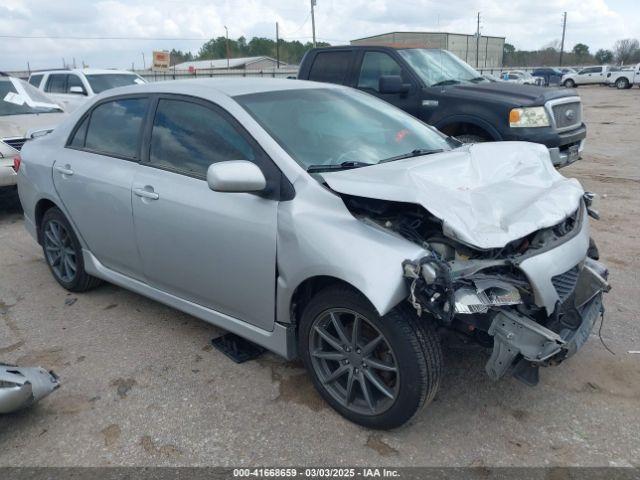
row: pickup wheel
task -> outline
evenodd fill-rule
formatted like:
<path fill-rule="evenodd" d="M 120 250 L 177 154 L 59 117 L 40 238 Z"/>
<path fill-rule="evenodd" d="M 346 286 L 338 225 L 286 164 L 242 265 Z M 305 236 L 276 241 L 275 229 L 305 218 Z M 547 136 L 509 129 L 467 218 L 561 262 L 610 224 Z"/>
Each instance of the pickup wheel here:
<path fill-rule="evenodd" d="M 420 318 L 407 306 L 402 305 L 381 318 L 367 299 L 358 292 L 341 286 L 327 287 L 313 297 L 303 312 L 299 328 L 299 352 L 317 390 L 333 409 L 349 420 L 369 428 L 388 429 L 399 427 L 409 421 L 422 407 L 433 399 L 438 388 L 442 372 L 442 354 L 438 335 L 427 319 Z"/>
<path fill-rule="evenodd" d="M 625 89 L 629 88 L 629 82 L 627 78 L 626 77 L 622 77 L 618 79 L 617 79 L 615 83 L 616 88 L 619 89 Z"/>
<path fill-rule="evenodd" d="M 66 289 L 73 292 L 83 292 L 95 288 L 100 284 L 102 280 L 85 273 L 81 246 L 71 226 L 60 209 L 53 207 L 46 211 L 42 219 L 40 236 L 45 260 L 57 282 Z"/>
<path fill-rule="evenodd" d="M 563 84 L 566 88 L 575 88 L 576 86 L 575 81 L 571 79 L 567 79 Z"/>

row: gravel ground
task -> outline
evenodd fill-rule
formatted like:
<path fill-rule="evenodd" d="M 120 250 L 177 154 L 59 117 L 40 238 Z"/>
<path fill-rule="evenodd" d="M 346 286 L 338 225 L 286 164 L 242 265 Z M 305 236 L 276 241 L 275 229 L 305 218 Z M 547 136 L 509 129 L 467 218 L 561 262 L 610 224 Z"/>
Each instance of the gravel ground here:
<path fill-rule="evenodd" d="M 208 345 L 219 332 L 214 327 L 180 312 L 109 284 L 81 296 L 65 292 L 50 276 L 40 250 L 24 230 L 18 205 L 4 197 L 0 217 L 0 356 L 3 361 L 53 368 L 61 377 L 62 387 L 30 410 L 0 418 L 0 465 L 59 466 L 155 465 L 355 465 L 566 466 L 640 466 L 640 356 L 627 353 L 639 349 L 640 271 L 640 169 L 638 165 L 640 110 L 640 89 L 620 91 L 596 87 L 580 89 L 589 130 L 585 159 L 562 172 L 579 179 L 587 189 L 600 194 L 601 222 L 592 222 L 593 234 L 611 271 L 613 289 L 606 299 L 607 314 L 601 336 L 616 355 L 607 352 L 595 334 L 577 356 L 557 368 L 541 370 L 541 383 L 532 389 L 509 377 L 495 384 L 483 374 L 487 353 L 479 348 L 450 344 L 445 347 L 446 374 L 437 398 L 412 424 L 391 432 L 373 432 L 349 423 L 328 408 L 313 389 L 300 364 L 269 355 L 238 366 Z"/>

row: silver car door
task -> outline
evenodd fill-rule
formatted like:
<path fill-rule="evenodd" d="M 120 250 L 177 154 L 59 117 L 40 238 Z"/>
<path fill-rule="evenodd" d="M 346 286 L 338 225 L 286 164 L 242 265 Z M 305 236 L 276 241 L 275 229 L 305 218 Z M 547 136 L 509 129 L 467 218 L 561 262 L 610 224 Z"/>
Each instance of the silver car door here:
<path fill-rule="evenodd" d="M 143 97 L 125 97 L 100 103 L 80 120 L 66 147 L 61 150 L 53 165 L 53 176 L 55 188 L 78 231 L 92 252 L 106 267 L 135 278 L 143 278 L 141 264 L 136 245 L 133 224 L 131 200 L 131 187 L 134 176 L 139 167 L 138 161 L 143 123 L 150 99 Z"/>
<path fill-rule="evenodd" d="M 166 292 L 247 322 L 266 330 L 273 330 L 275 308 L 277 200 L 267 194 L 215 192 L 209 189 L 205 179 L 207 167 L 213 163 L 230 160 L 251 160 L 260 166 L 271 185 L 270 178 L 279 180 L 279 172 L 254 141 L 227 113 L 207 102 L 173 97 L 159 98 L 153 120 L 145 137 L 149 147 L 133 183 L 133 210 L 136 235 L 147 283 Z"/>

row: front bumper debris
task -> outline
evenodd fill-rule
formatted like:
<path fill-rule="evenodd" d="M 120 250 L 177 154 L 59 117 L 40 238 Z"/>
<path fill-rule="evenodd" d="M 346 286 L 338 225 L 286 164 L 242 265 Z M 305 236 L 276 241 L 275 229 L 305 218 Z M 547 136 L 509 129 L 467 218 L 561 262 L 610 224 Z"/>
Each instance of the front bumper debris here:
<path fill-rule="evenodd" d="M 59 387 L 59 382 L 56 374 L 38 367 L 19 367 L 12 365 L 0 364 L 0 414 L 5 414 L 14 412 L 28 407 L 46 396 Z"/>

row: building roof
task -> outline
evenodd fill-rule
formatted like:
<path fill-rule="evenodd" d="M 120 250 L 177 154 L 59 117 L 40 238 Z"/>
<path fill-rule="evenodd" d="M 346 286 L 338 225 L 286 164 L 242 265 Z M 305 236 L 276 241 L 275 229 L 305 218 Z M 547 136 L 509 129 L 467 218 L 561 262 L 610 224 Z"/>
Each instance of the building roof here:
<path fill-rule="evenodd" d="M 431 31 L 395 31 L 391 32 L 387 32 L 351 40 L 352 42 L 361 40 L 372 39 L 386 35 L 399 34 L 421 34 L 438 35 L 436 34 L 445 35 L 454 35 L 471 36 L 475 36 L 475 34 L 457 33 L 453 32 Z M 502 37 L 486 35 L 481 35 L 481 37 L 490 38 L 496 38 L 504 40 L 507 37 Z"/>
<path fill-rule="evenodd" d="M 227 58 L 222 59 L 202 60 L 185 62 L 175 65 L 175 70 L 189 70 L 191 67 L 197 70 L 202 69 L 227 69 Z M 266 60 L 271 60 L 274 64 L 278 61 L 272 57 L 264 56 L 256 56 L 250 57 L 229 58 L 229 68 L 242 68 L 254 63 Z M 287 66 L 285 62 L 280 61 L 281 66 Z"/>

